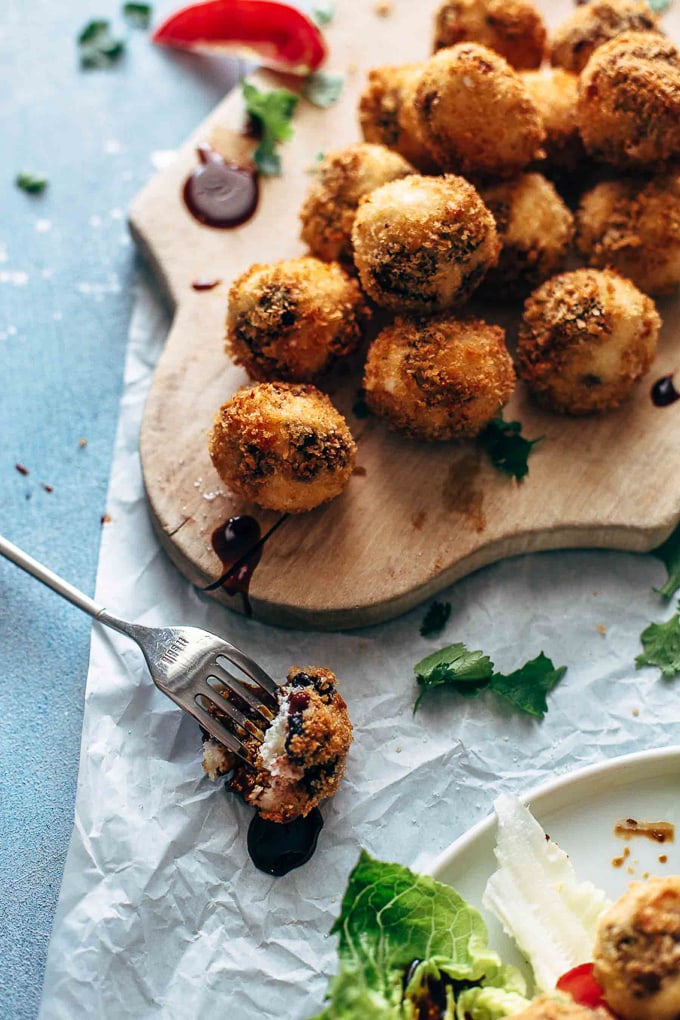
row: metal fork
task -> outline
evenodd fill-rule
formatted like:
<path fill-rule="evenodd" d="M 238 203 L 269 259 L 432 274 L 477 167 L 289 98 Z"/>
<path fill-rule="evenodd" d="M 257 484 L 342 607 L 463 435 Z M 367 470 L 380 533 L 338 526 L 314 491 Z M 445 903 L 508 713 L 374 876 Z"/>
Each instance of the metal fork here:
<path fill-rule="evenodd" d="M 0 535 L 0 554 L 103 624 L 128 636 L 140 647 L 152 678 L 157 687 L 187 713 L 214 738 L 247 763 L 252 764 L 267 727 L 277 712 L 277 685 L 267 673 L 247 655 L 220 637 L 194 627 L 153 628 L 131 623 L 114 616 L 106 609 Z M 247 716 L 227 698 L 220 695 L 226 688 L 249 706 L 254 717 Z M 232 728 L 207 710 L 207 702 L 230 720 Z M 229 665 L 235 666 L 244 677 L 240 678 L 230 672 Z"/>

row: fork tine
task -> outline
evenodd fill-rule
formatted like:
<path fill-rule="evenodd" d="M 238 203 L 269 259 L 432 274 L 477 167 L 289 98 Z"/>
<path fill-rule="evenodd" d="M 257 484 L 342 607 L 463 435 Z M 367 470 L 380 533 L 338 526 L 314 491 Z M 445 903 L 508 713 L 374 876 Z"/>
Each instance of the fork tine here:
<path fill-rule="evenodd" d="M 260 699 L 259 694 L 250 689 L 246 683 L 233 676 L 228 670 L 214 662 L 206 670 L 207 676 L 213 677 L 240 697 L 269 724 L 273 719 L 275 713 L 265 704 Z"/>
<path fill-rule="evenodd" d="M 197 678 L 192 685 L 192 693 L 206 698 L 221 712 L 229 716 L 236 724 L 256 738 L 260 744 L 264 739 L 264 732 L 252 720 L 247 717 L 227 699 L 220 696 L 218 692 L 205 680 Z"/>
<path fill-rule="evenodd" d="M 239 668 L 259 686 L 263 688 L 270 695 L 276 699 L 278 691 L 278 686 L 272 678 L 252 659 L 239 649 L 225 641 L 225 645 L 228 650 L 228 654 L 219 653 L 218 658 L 221 656 L 235 664 Z"/>
<path fill-rule="evenodd" d="M 235 734 L 219 720 L 206 711 L 198 702 L 192 701 L 191 707 L 185 704 L 181 706 L 192 715 L 199 724 L 216 740 L 248 764 L 253 766 L 254 762 L 251 759 L 249 750 Z"/>

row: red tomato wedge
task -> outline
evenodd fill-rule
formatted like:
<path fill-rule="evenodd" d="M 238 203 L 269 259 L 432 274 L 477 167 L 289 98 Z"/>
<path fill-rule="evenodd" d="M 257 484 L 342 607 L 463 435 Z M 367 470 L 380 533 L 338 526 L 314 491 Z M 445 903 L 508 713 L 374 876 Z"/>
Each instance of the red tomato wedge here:
<path fill-rule="evenodd" d="M 307 17 L 292 6 L 272 0 L 208 0 L 184 8 L 169 17 L 154 33 L 153 42 L 180 49 L 242 57 L 255 60 L 264 66 L 289 73 L 305 75 L 317 69 L 326 57 L 326 46 L 319 28 Z"/>
<path fill-rule="evenodd" d="M 585 963 L 574 968 L 563 975 L 557 982 L 557 989 L 568 994 L 579 1004 L 593 1009 L 597 1007 L 608 1009 L 607 1005 L 604 999 L 602 990 L 593 975 L 593 963 Z"/>

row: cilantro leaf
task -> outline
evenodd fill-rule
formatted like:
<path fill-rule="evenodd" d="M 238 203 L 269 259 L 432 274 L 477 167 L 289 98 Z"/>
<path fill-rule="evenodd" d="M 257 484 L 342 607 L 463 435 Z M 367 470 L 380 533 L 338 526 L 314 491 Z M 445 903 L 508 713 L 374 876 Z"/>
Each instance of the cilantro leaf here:
<path fill-rule="evenodd" d="M 48 184 L 47 178 L 41 175 L 28 172 L 19 172 L 15 179 L 15 185 L 20 189 L 29 194 L 38 194 L 43 192 L 46 188 Z"/>
<path fill-rule="evenodd" d="M 420 628 L 420 632 L 421 636 L 426 637 L 434 635 L 438 633 L 443 629 L 451 614 L 451 603 L 435 601 L 428 607 Z"/>
<path fill-rule="evenodd" d="M 149 27 L 151 21 L 152 11 L 152 7 L 149 3 L 128 2 L 123 4 L 122 11 L 124 17 L 129 24 L 136 28 L 145 29 Z"/>
<path fill-rule="evenodd" d="M 294 111 L 299 101 L 299 97 L 287 89 L 278 89 L 267 91 L 261 91 L 248 82 L 243 82 L 242 89 L 247 114 L 254 119 L 261 132 L 261 139 L 254 153 L 253 158 L 260 173 L 267 176 L 275 176 L 281 174 L 281 160 L 276 148 L 279 143 L 290 139 L 293 134 L 291 122 Z"/>
<path fill-rule="evenodd" d="M 417 663 L 414 668 L 421 691 L 414 706 L 414 715 L 425 693 L 438 686 L 448 686 L 465 696 L 476 696 L 489 682 L 493 674 L 493 661 L 480 651 L 469 651 L 463 643 L 459 642 L 434 652 Z"/>
<path fill-rule="evenodd" d="M 668 575 L 667 581 L 658 591 L 665 599 L 670 599 L 680 587 L 680 527 L 679 525 L 666 541 L 651 553 L 665 564 Z"/>
<path fill-rule="evenodd" d="M 320 71 L 311 74 L 306 78 L 303 90 L 304 97 L 314 105 L 321 108 L 328 108 L 338 100 L 344 87 L 344 74 Z"/>
<path fill-rule="evenodd" d="M 517 421 L 506 422 L 501 415 L 491 421 L 481 434 L 478 441 L 488 455 L 496 468 L 506 474 L 520 481 L 529 473 L 528 458 L 535 444 L 541 441 L 542 436 L 530 441 L 521 435 L 522 425 Z"/>
<path fill-rule="evenodd" d="M 311 14 L 312 19 L 317 25 L 322 28 L 330 24 L 333 20 L 335 16 L 335 0 L 318 0 Z"/>
<path fill-rule="evenodd" d="M 567 667 L 555 668 L 552 660 L 541 651 L 538 656 L 526 663 L 516 671 L 507 675 L 496 673 L 491 677 L 489 688 L 508 701 L 516 708 L 539 719 L 543 718 L 548 709 L 546 696 L 564 676 Z"/>
<path fill-rule="evenodd" d="M 84 26 L 77 39 L 80 55 L 80 66 L 84 69 L 98 69 L 110 67 L 121 57 L 125 49 L 125 44 L 123 40 L 115 37 L 112 32 L 110 22 L 104 19 L 94 19 Z"/>
<path fill-rule="evenodd" d="M 671 679 L 680 673 L 680 613 L 676 612 L 674 616 L 663 624 L 652 623 L 641 633 L 640 637 L 644 652 L 637 656 L 635 662 L 637 669 L 646 666 L 657 666 L 664 677 Z"/>

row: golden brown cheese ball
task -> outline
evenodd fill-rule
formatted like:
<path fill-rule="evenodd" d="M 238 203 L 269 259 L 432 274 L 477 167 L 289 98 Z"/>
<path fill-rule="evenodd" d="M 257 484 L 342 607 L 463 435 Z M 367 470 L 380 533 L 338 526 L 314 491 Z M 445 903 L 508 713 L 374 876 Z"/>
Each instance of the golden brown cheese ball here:
<path fill-rule="evenodd" d="M 415 172 L 413 168 L 403 157 L 381 145 L 358 143 L 327 155 L 319 164 L 316 179 L 310 188 L 300 213 L 302 224 L 301 237 L 313 254 L 326 261 L 352 259 L 351 231 L 358 204 L 361 198 L 383 184 Z"/>
<path fill-rule="evenodd" d="M 538 112 L 545 130 L 545 139 L 543 145 L 545 152 L 545 164 L 550 171 L 573 171 L 585 160 L 586 156 L 578 127 L 578 76 L 559 68 L 546 67 L 540 70 L 522 72 L 521 77 L 526 89 Z"/>
<path fill-rule="evenodd" d="M 381 306 L 397 310 L 438 311 L 462 301 L 477 287 L 487 270 L 496 263 L 500 247 L 493 218 L 472 185 L 457 176 L 429 177 L 411 175 L 383 186 L 362 199 L 353 226 L 354 259 L 364 290 Z"/>
<path fill-rule="evenodd" d="M 541 174 L 531 173 L 522 175 L 509 182 L 503 182 L 481 190 L 481 197 L 494 217 L 502 248 L 497 266 L 488 273 L 484 285 L 484 291 L 501 299 L 529 291 L 562 268 L 573 237 L 575 219 L 552 185 Z"/>
<path fill-rule="evenodd" d="M 676 172 L 648 181 L 640 179 L 625 179 L 600 183 L 583 197 L 577 215 L 577 247 L 590 265 L 597 267 L 611 266 L 630 279 L 641 289 L 650 294 L 669 294 L 680 285 L 680 173 Z"/>
<path fill-rule="evenodd" d="M 511 1020 L 611 1020 L 610 1014 L 604 1010 L 600 1009 L 592 1010 L 585 1006 L 578 1004 L 566 996 L 560 996 L 544 995 L 534 1000 L 527 1008 L 512 1016 Z"/>
<path fill-rule="evenodd" d="M 252 379 L 260 380 L 311 381 L 330 368 L 335 362 L 354 351 L 360 343 L 368 311 L 360 287 L 337 263 L 328 264 L 307 255 L 266 265 L 254 265 L 233 283 L 229 295 L 226 349 L 236 363 L 243 365 Z"/>
<path fill-rule="evenodd" d="M 255 757 L 255 769 L 248 766 L 211 737 L 204 742 L 203 767 L 213 781 L 233 770 L 228 789 L 238 793 L 266 819 L 279 823 L 285 823 L 306 815 L 323 800 L 335 794 L 344 773 L 347 756 L 352 739 L 352 729 L 345 701 L 336 689 L 336 675 L 323 667 L 296 667 L 289 669 L 286 683 L 277 692 L 278 712 L 267 729 L 261 744 L 246 734 L 243 740 Z M 248 713 L 247 706 L 241 701 L 236 707 Z M 235 696 L 227 691 L 222 695 L 231 700 Z M 254 715 L 253 720 L 258 726 L 263 721 Z"/>
<path fill-rule="evenodd" d="M 575 415 L 601 412 L 617 407 L 630 393 L 634 385 L 649 369 L 654 358 L 661 321 L 652 300 L 641 292 L 628 280 L 609 270 L 580 269 L 556 276 L 539 287 L 527 300 L 519 333 L 517 356 L 518 374 L 526 383 L 536 399 L 549 410 Z"/>
<path fill-rule="evenodd" d="M 420 135 L 442 169 L 465 174 L 507 177 L 520 171 L 539 154 L 544 132 L 538 113 L 520 77 L 501 56 L 476 43 L 462 43 L 438 52 L 424 64 L 415 91 L 415 108 Z"/>
<path fill-rule="evenodd" d="M 370 347 L 365 368 L 364 386 L 367 404 L 373 412 L 387 421 L 390 426 L 413 438 L 428 440 L 444 440 L 478 435 L 497 414 L 512 394 L 515 383 L 515 374 L 502 329 L 474 319 L 457 320 L 449 315 L 415 322 L 399 318 L 381 332 Z"/>
<path fill-rule="evenodd" d="M 604 914 L 599 922 L 594 953 L 594 975 L 603 990 L 606 1001 L 622 1020 L 676 1020 L 680 1013 L 680 876 L 670 876 L 663 878 L 651 878 L 646 883 L 632 882 L 627 893 Z"/>
<path fill-rule="evenodd" d="M 653 164 L 677 158 L 680 154 L 680 57 L 674 45 L 664 37 L 649 33 L 626 33 L 604 44 L 592 56 L 580 78 L 578 115 L 580 131 L 587 151 L 595 158 L 619 166 Z"/>
<path fill-rule="evenodd" d="M 583 70 L 593 52 L 604 43 L 626 32 L 659 32 L 658 17 L 651 9 L 646 0 L 592 0 L 592 2 L 579 6 L 569 18 L 558 27 L 551 40 L 550 55 L 552 64 L 578 74 Z"/>
<path fill-rule="evenodd" d="M 340 494 L 350 480 L 355 458 L 356 446 L 345 420 L 327 397 L 311 385 L 276 383 L 263 383 L 237 392 L 218 412 L 209 436 L 209 452 L 217 472 L 229 488 L 262 507 L 282 512 L 297 513 L 312 509 Z"/>
<path fill-rule="evenodd" d="M 517 70 L 540 67 L 545 50 L 547 33 L 541 14 L 530 0 L 443 0 L 435 16 L 434 51 L 448 47 L 460 42 L 477 42 L 500 54 Z"/>
<path fill-rule="evenodd" d="M 436 172 L 438 168 L 432 155 L 421 139 L 414 107 L 415 90 L 423 65 L 419 63 L 395 66 L 383 66 L 374 68 L 369 71 L 366 85 L 361 95 L 359 105 L 359 119 L 362 136 L 366 142 L 381 144 L 397 152 L 416 168 L 425 173 Z"/>

